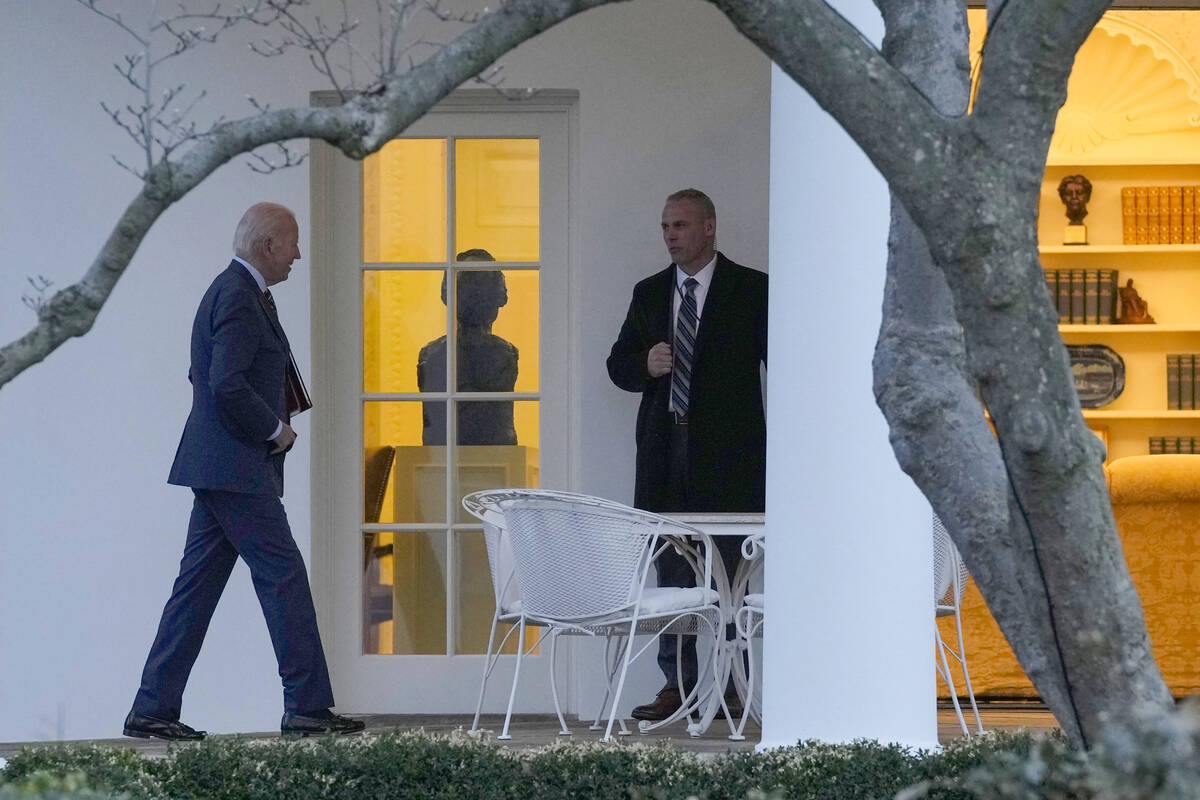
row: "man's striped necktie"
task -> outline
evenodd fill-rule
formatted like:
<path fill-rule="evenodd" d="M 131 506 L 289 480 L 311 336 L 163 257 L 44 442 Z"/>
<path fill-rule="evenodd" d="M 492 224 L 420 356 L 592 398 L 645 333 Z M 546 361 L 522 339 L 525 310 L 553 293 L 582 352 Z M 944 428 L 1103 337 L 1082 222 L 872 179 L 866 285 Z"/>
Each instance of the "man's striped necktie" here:
<path fill-rule="evenodd" d="M 692 367 L 698 324 L 698 318 L 695 289 L 699 282 L 690 277 L 683 282 L 684 293 L 677 316 L 673 357 L 672 382 L 672 403 L 677 414 L 682 418 L 686 419 L 688 412 Z"/>

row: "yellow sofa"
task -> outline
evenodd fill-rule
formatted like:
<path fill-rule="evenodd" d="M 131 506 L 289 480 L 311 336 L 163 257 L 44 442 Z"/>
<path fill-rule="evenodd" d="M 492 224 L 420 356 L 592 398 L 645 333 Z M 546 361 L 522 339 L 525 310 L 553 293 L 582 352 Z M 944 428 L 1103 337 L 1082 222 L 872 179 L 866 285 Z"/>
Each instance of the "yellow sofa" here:
<path fill-rule="evenodd" d="M 1200 692 L 1200 455 L 1176 455 L 1134 456 L 1113 460 L 1106 470 L 1113 510 L 1129 568 L 1143 605 L 1154 654 L 1167 683 L 1176 697 Z M 968 662 L 977 698 L 1036 697 L 1036 692 L 1024 674 L 972 582 L 963 602 L 963 626 Z"/>

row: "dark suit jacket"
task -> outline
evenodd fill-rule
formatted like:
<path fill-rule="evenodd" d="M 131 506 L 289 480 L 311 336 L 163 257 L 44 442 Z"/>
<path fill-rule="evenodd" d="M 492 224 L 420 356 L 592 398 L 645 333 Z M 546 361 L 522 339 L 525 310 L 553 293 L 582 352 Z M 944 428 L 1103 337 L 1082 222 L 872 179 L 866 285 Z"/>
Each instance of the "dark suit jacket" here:
<path fill-rule="evenodd" d="M 284 395 L 284 378 L 289 346 L 278 319 L 267 307 L 255 281 L 242 265 L 235 261 L 215 278 L 201 301 L 192 327 L 190 380 L 193 388 L 193 402 L 169 477 L 169 483 L 197 488 L 281 496 L 283 492 L 283 454 L 268 455 L 272 445 L 268 440 L 281 420 L 288 421 Z"/>
<path fill-rule="evenodd" d="M 672 295 L 675 290 L 675 267 L 670 267 L 636 284 L 628 313 L 606 363 L 611 379 L 619 388 L 643 393 L 636 424 L 636 453 L 635 506 L 652 511 L 763 511 L 765 506 L 765 461 L 766 435 L 759 366 L 767 359 L 767 275 L 736 264 L 719 254 L 702 312 L 692 368 L 688 432 L 688 461 L 691 502 L 689 508 L 675 508 L 665 492 L 670 374 L 651 379 L 645 366 L 649 349 L 659 342 L 670 341 Z"/>

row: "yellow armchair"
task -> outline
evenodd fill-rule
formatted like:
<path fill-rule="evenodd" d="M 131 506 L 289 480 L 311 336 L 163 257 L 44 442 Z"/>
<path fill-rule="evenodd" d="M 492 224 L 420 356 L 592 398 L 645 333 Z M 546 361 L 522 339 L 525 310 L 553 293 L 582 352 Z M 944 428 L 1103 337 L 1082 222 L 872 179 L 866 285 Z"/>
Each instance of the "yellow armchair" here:
<path fill-rule="evenodd" d="M 1178 696 L 1200 692 L 1200 489 L 1200 455 L 1176 455 L 1134 456 L 1114 460 L 1106 470 L 1114 514 L 1130 572 L 1141 599 L 1154 656 L 1170 689 Z"/>
<path fill-rule="evenodd" d="M 1155 657 L 1172 692 L 1177 696 L 1200 692 L 1200 455 L 1177 455 L 1133 456 L 1114 460 L 1105 469 L 1117 527 L 1133 581 L 1141 599 Z M 1024 674 L 972 582 L 963 601 L 963 629 L 977 698 L 1033 697 L 1037 694 Z"/>

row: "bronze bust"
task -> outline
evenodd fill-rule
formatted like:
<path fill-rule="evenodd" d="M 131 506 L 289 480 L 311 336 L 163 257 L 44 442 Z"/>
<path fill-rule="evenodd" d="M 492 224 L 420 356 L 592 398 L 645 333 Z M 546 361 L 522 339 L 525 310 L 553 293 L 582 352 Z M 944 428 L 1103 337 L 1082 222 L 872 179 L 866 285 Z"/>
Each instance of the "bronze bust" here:
<path fill-rule="evenodd" d="M 1066 207 L 1066 214 L 1071 225 L 1081 225 L 1088 212 L 1085 205 L 1090 201 L 1092 190 L 1092 183 L 1082 174 L 1064 176 L 1058 187 L 1058 192 L 1060 199 Z"/>
<path fill-rule="evenodd" d="M 514 345 L 490 331 L 499 311 L 508 301 L 505 279 L 500 269 L 459 272 L 457 280 L 457 311 L 456 390 L 460 392 L 513 392 L 518 372 L 518 350 Z M 457 403 L 457 445 L 517 445 L 513 401 L 488 400 Z M 417 367 L 419 392 L 446 391 L 447 341 L 444 335 L 426 345 L 420 350 Z M 423 403 L 422 443 L 427 446 L 446 445 L 444 401 Z M 461 262 L 495 261 L 487 251 L 476 249 L 459 253 L 455 260 Z M 446 302 L 445 276 L 443 278 L 442 301 Z"/>

